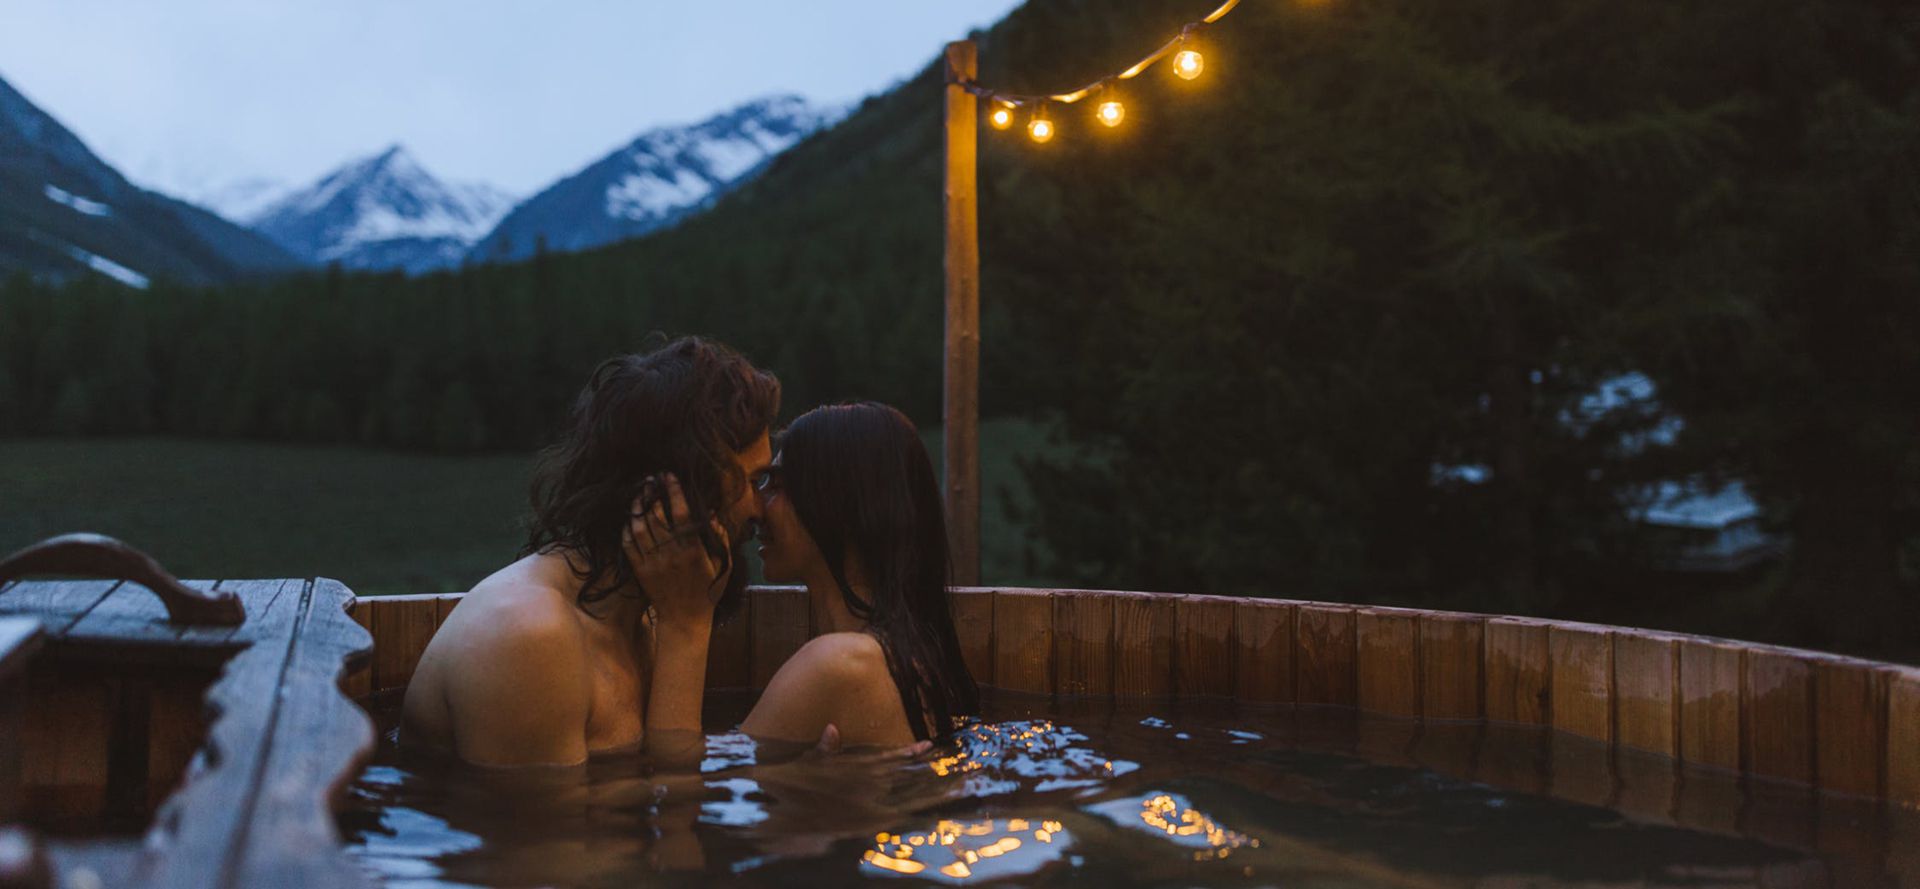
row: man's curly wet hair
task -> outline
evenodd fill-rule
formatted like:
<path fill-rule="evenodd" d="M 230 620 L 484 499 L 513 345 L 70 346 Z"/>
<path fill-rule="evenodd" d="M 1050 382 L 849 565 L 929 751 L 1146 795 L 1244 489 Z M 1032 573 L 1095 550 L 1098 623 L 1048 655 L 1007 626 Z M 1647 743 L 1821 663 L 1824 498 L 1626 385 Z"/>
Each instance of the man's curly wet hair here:
<path fill-rule="evenodd" d="M 697 337 L 682 337 L 647 352 L 609 358 L 596 369 L 576 399 L 561 438 L 538 454 L 530 488 L 531 512 L 523 555 L 566 550 L 582 583 L 577 602 L 583 608 L 619 589 L 639 589 L 622 547 L 635 497 L 647 477 L 671 471 L 679 480 L 691 515 L 700 518 L 725 508 L 746 485 L 734 457 L 768 431 L 779 410 L 780 383 L 724 344 Z M 745 571 L 730 571 L 720 613 L 736 609 L 745 585 Z M 734 555 L 710 529 L 701 530 L 701 540 L 718 563 L 732 568 Z"/>

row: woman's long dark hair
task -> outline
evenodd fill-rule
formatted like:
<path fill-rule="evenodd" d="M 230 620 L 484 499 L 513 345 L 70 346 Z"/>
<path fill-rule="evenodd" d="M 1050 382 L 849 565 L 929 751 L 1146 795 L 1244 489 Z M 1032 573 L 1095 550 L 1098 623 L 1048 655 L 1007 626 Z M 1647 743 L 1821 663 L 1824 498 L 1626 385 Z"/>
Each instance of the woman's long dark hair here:
<path fill-rule="evenodd" d="M 797 516 L 819 548 L 851 615 L 865 621 L 883 649 L 915 738 L 943 737 L 953 730 L 956 718 L 978 714 L 978 689 L 962 657 L 948 600 L 950 561 L 943 507 L 931 462 L 912 422 L 899 411 L 882 403 L 862 402 L 818 407 L 795 420 L 781 438 L 781 484 Z M 858 599 L 848 581 L 846 567 L 850 555 L 857 555 L 871 585 L 871 603 Z"/>
<path fill-rule="evenodd" d="M 780 383 L 727 346 L 698 337 L 682 337 L 648 352 L 610 358 L 597 367 L 576 399 L 562 437 L 539 454 L 530 487 L 531 512 L 523 555 L 563 548 L 571 551 L 582 586 L 577 601 L 581 608 L 605 598 L 615 589 L 638 589 L 622 547 L 634 499 L 646 477 L 672 471 L 680 481 L 690 514 L 697 517 L 726 507 L 730 493 L 747 490 L 734 456 L 767 432 L 778 412 Z M 710 530 L 702 530 L 702 542 L 715 559 L 730 567 L 745 535 L 730 549 Z M 737 608 L 746 582 L 745 571 L 731 571 L 719 611 L 723 615 Z"/>

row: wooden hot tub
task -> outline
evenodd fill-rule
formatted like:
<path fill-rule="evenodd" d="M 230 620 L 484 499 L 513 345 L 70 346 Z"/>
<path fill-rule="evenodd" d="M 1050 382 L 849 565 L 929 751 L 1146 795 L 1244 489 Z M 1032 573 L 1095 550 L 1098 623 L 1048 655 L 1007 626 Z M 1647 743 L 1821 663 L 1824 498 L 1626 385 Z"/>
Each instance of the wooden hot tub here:
<path fill-rule="evenodd" d="M 1296 601 L 1099 591 L 968 588 L 955 593 L 956 621 L 966 658 L 980 684 L 1014 692 L 1067 697 L 1214 697 L 1262 705 L 1326 706 L 1367 714 L 1354 752 L 1501 786 L 1615 808 L 1634 816 L 1819 852 L 1835 841 L 1820 825 L 1822 807 L 1920 809 L 1920 669 L 1757 644 L 1570 622 Z M 173 625 L 136 584 L 0 585 L 0 602 L 84 598 L 46 627 L 54 642 L 35 662 L 64 677 L 97 623 L 116 645 L 130 632 L 173 648 L 204 636 L 218 643 L 217 675 L 188 676 L 213 717 L 188 732 L 154 729 L 163 714 L 196 712 L 161 696 L 115 695 L 117 711 L 78 718 L 92 702 L 61 693 L 29 702 L 28 723 L 59 724 L 61 763 L 26 761 L 0 775 L 0 813 L 34 823 L 15 803 L 96 776 L 78 788 L 96 797 L 119 785 L 151 811 L 139 886 L 258 885 L 253 876 L 313 885 L 365 885 L 346 859 L 325 806 L 355 774 L 372 741 L 369 721 L 347 702 L 403 690 L 424 647 L 461 594 L 357 598 L 333 580 L 191 582 L 234 594 L 248 621 L 223 635 Z M 714 688 L 759 688 L 812 633 L 805 591 L 796 588 L 752 588 L 741 614 L 716 629 L 708 675 Z M 1803 794 L 1809 803 L 1784 816 L 1725 793 L 1726 782 L 1689 781 L 1699 768 L 1718 769 Z M 1470 726 L 1536 726 L 1540 757 L 1480 756 Z M 1899 836 L 1882 857 L 1904 885 L 1920 885 L 1920 836 Z M 146 646 L 123 688 L 153 686 L 160 649 Z M 104 763 L 80 762 L 82 750 L 103 750 Z"/>
<path fill-rule="evenodd" d="M 1561 621 L 1315 602 L 1103 591 L 968 587 L 955 593 L 956 623 L 968 663 L 980 684 L 1024 693 L 1104 696 L 1220 696 L 1249 702 L 1340 706 L 1419 722 L 1474 721 L 1533 725 L 1686 764 L 1727 770 L 1834 795 L 1880 800 L 1905 809 L 1920 807 L 1920 669 L 1794 649 L 1688 635 Z M 735 621 L 716 629 L 708 675 L 711 688 L 762 688 L 780 664 L 813 633 L 805 593 L 799 588 L 757 587 Z M 370 664 L 343 681 L 350 697 L 404 687 L 435 628 L 462 598 L 450 594 L 355 599 L 350 612 L 376 639 Z M 1603 793 L 1616 801 L 1646 796 L 1643 788 L 1620 786 Z M 1675 783 L 1656 769 L 1645 780 Z"/>

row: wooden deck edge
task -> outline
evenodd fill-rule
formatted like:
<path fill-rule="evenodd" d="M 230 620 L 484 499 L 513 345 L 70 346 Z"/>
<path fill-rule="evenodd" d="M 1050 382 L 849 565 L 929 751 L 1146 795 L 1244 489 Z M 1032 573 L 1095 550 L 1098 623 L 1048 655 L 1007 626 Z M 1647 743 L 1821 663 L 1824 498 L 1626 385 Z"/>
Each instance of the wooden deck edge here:
<path fill-rule="evenodd" d="M 372 650 L 373 637 L 346 614 L 354 595 L 337 580 L 288 581 L 259 622 L 276 629 L 232 658 L 205 697 L 212 717 L 205 741 L 180 789 L 164 802 L 148 833 L 147 850 L 130 885 L 155 889 L 223 889 L 257 886 L 373 887 L 373 880 L 345 854 L 333 815 L 333 804 L 373 751 L 372 721 L 341 692 L 340 681 L 348 663 Z"/>

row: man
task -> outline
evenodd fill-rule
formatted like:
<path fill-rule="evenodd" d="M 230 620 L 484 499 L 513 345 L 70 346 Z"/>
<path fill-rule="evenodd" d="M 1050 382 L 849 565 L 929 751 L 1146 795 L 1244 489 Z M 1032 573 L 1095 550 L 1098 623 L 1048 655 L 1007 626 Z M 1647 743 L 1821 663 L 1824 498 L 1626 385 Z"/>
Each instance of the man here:
<path fill-rule="evenodd" d="M 649 604 L 696 610 L 735 606 L 744 589 L 744 571 L 734 570 L 735 546 L 761 511 L 753 487 L 772 462 L 767 434 L 779 408 L 779 381 L 724 345 L 688 336 L 648 353 L 611 358 L 597 369 L 576 401 L 564 436 L 540 454 L 531 488 L 533 512 L 522 558 L 478 583 L 432 638 L 408 687 L 401 720 L 402 742 L 444 750 L 470 763 L 493 766 L 576 765 L 593 753 L 699 738 L 700 725 L 669 724 L 649 706 L 649 695 L 661 695 L 659 713 L 697 713 L 709 642 L 707 633 L 655 633 L 646 616 Z M 698 517 L 674 527 L 671 540 L 638 541 L 647 548 L 668 544 L 695 554 L 709 570 L 678 572 L 675 577 L 711 578 L 706 591 L 650 590 L 633 573 L 634 530 L 649 511 L 672 503 L 674 515 Z"/>

